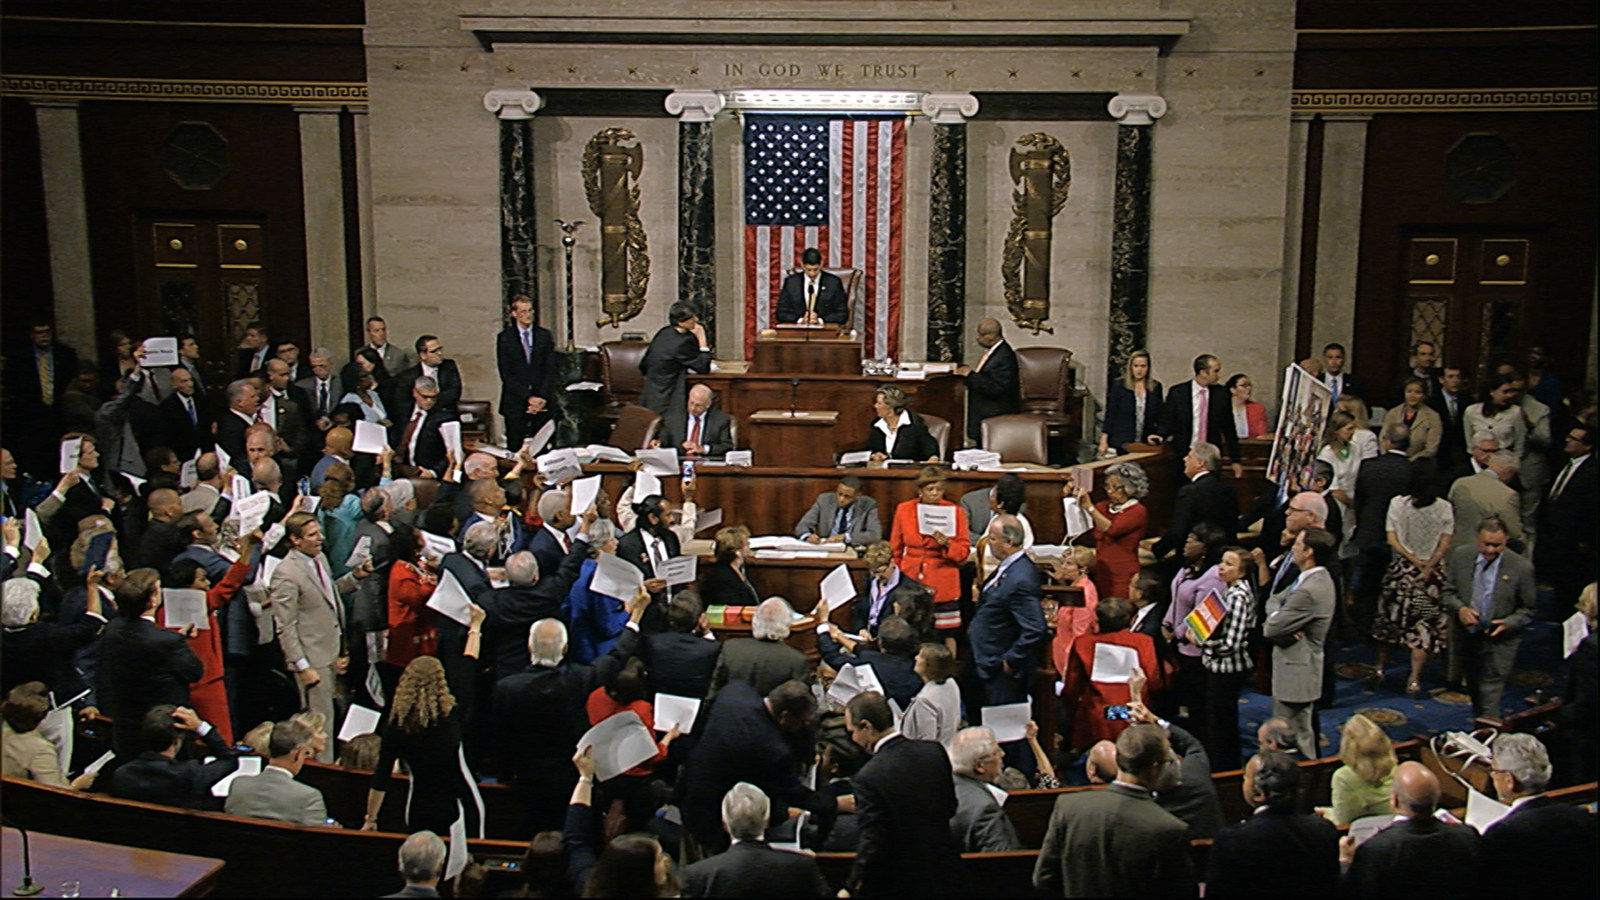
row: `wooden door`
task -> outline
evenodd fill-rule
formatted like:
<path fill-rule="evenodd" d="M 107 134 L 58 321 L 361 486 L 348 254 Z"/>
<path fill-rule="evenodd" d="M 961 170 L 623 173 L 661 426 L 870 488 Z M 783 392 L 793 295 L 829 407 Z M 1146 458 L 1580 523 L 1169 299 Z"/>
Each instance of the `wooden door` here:
<path fill-rule="evenodd" d="M 196 214 L 168 215 L 144 211 L 138 215 L 139 331 L 143 334 L 195 334 L 202 351 L 202 370 L 210 387 L 221 387 L 233 378 L 236 350 L 248 324 L 262 320 L 269 289 L 265 270 L 267 231 L 264 214 Z"/>
<path fill-rule="evenodd" d="M 1532 330 L 1523 327 L 1528 315 L 1537 315 L 1536 285 L 1538 235 L 1531 232 L 1455 232 L 1417 229 L 1408 236 L 1402 291 L 1409 328 L 1407 347 L 1426 339 L 1440 347 L 1442 364 L 1454 365 L 1470 360 L 1465 375 L 1479 385 L 1498 362 L 1509 360 L 1519 365 L 1527 346 L 1540 339 Z"/>

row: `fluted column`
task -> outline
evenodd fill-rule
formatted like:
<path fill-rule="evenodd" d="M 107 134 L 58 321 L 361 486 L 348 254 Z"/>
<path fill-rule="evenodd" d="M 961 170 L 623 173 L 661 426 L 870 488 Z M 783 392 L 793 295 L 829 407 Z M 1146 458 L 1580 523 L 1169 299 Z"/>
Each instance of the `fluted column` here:
<path fill-rule="evenodd" d="M 960 361 L 963 355 L 965 326 L 967 147 L 966 120 L 978 111 L 978 100 L 970 93 L 931 93 L 923 95 L 922 108 L 934 124 L 933 154 L 930 169 L 929 234 L 926 356 L 931 361 Z"/>
<path fill-rule="evenodd" d="M 1116 160 L 1109 324 L 1108 378 L 1118 378 L 1132 351 L 1147 346 L 1152 138 L 1151 125 L 1168 110 L 1165 99 L 1155 94 L 1119 94 L 1108 103 L 1108 111 L 1119 122 Z"/>
<path fill-rule="evenodd" d="M 712 150 L 712 123 L 724 104 L 722 95 L 713 91 L 676 91 L 666 96 L 665 105 L 667 113 L 679 116 L 678 281 L 678 299 L 695 304 L 710 345 L 715 349 L 716 333 L 715 189 Z"/>
<path fill-rule="evenodd" d="M 536 322 L 540 316 L 536 270 L 535 198 L 532 165 L 533 157 L 532 118 L 545 102 L 538 93 L 526 89 L 493 89 L 484 94 L 483 105 L 499 119 L 502 295 L 502 309 L 508 309 L 512 298 L 526 296 L 533 300 Z M 568 336 L 557 335 L 558 344 Z"/>

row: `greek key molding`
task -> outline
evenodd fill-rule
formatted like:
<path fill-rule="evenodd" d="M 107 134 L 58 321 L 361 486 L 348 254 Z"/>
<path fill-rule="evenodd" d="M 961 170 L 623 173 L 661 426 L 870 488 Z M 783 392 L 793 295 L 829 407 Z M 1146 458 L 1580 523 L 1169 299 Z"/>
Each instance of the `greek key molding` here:
<path fill-rule="evenodd" d="M 302 104 L 367 104 L 367 86 L 363 83 L 280 82 L 258 81 L 201 81 L 157 79 L 60 77 L 56 76 L 0 75 L 0 94 L 11 96 L 44 97 L 67 97 L 83 99 L 110 99 L 140 101 L 187 101 Z"/>
<path fill-rule="evenodd" d="M 1523 88 L 1452 90 L 1375 89 L 1371 90 L 1295 90 L 1292 95 L 1291 108 L 1297 112 L 1356 112 L 1369 113 L 1394 112 L 1525 111 L 1594 110 L 1597 104 L 1596 87 L 1578 87 L 1574 88 Z"/>

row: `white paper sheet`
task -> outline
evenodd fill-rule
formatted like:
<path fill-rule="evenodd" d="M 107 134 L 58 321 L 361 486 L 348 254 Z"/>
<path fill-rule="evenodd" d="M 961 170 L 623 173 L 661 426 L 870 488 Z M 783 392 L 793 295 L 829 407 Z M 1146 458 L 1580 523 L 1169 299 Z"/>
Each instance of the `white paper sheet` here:
<path fill-rule="evenodd" d="M 229 496 L 236 499 L 248 496 L 252 491 L 252 482 L 243 475 L 236 474 L 232 476 L 229 486 Z"/>
<path fill-rule="evenodd" d="M 514 459 L 514 454 L 502 448 L 486 443 L 479 443 L 474 452 L 479 452 L 484 453 L 497 459 Z"/>
<path fill-rule="evenodd" d="M 637 567 L 613 554 L 602 553 L 597 559 L 597 565 L 589 587 L 591 591 L 626 602 L 634 596 L 645 580 L 643 574 Z"/>
<path fill-rule="evenodd" d="M 834 699 L 841 704 L 847 704 L 851 698 L 862 692 L 873 691 L 884 695 L 882 686 L 871 664 L 848 664 L 840 670 L 828 692 L 828 696 Z"/>
<path fill-rule="evenodd" d="M 856 595 L 856 589 L 847 565 L 841 563 L 826 575 L 820 585 L 820 595 L 830 612 L 852 601 Z"/>
<path fill-rule="evenodd" d="M 956 534 L 956 506 L 950 506 L 918 503 L 917 508 L 919 534 L 931 537 L 936 531 L 952 537 Z"/>
<path fill-rule="evenodd" d="M 602 475 L 596 475 L 575 480 L 568 486 L 571 493 L 571 509 L 574 514 L 580 516 L 595 504 L 602 486 Z"/>
<path fill-rule="evenodd" d="M 1478 791 L 1468 788 L 1465 823 L 1474 828 L 1481 834 L 1510 812 L 1511 807 L 1487 796 Z"/>
<path fill-rule="evenodd" d="M 723 520 L 723 514 L 721 508 L 704 511 L 697 513 L 694 530 L 697 534 L 720 525 Z"/>
<path fill-rule="evenodd" d="M 243 777 L 259 775 L 264 767 L 262 757 L 251 755 L 237 757 L 237 769 L 212 785 L 211 792 L 214 797 L 225 798 L 229 796 L 233 782 L 239 778 Z"/>
<path fill-rule="evenodd" d="M 260 528 L 270 507 L 272 496 L 271 491 L 261 491 L 236 499 L 232 510 L 239 520 L 239 534 L 247 534 Z"/>
<path fill-rule="evenodd" d="M 361 535 L 345 562 L 345 566 L 350 569 L 354 569 L 364 562 L 372 558 L 372 541 L 370 535 Z"/>
<path fill-rule="evenodd" d="M 554 435 L 556 428 L 556 421 L 552 419 L 544 424 L 533 436 L 525 441 L 524 447 L 531 454 L 538 454 L 545 446 L 549 444 Z"/>
<path fill-rule="evenodd" d="M 299 511 L 308 514 L 315 513 L 320 506 L 321 500 L 320 495 L 311 494 L 307 495 L 302 495 Z"/>
<path fill-rule="evenodd" d="M 1002 461 L 998 452 L 974 448 L 958 450 L 953 454 L 952 464 L 955 469 L 974 470 L 989 466 L 999 466 Z"/>
<path fill-rule="evenodd" d="M 178 344 L 176 337 L 148 337 L 141 344 L 143 355 L 142 365 L 146 367 L 171 367 L 179 365 Z"/>
<path fill-rule="evenodd" d="M 680 555 L 668 559 L 654 566 L 656 577 L 665 579 L 669 587 L 678 585 L 691 583 L 696 580 L 698 557 L 691 555 Z"/>
<path fill-rule="evenodd" d="M 1585 615 L 1581 612 L 1576 612 L 1563 622 L 1563 658 L 1572 656 L 1582 642 L 1589 634 L 1589 627 Z"/>
<path fill-rule="evenodd" d="M 188 489 L 193 487 L 198 483 L 197 464 L 195 460 L 189 460 L 182 463 L 180 467 L 179 483 L 181 488 Z"/>
<path fill-rule="evenodd" d="M 565 386 L 567 391 L 595 391 L 604 389 L 604 384 L 600 382 L 586 381 L 579 381 Z"/>
<path fill-rule="evenodd" d="M 442 570 L 437 584 L 426 605 L 462 625 L 469 625 L 471 617 L 470 610 L 471 599 L 454 575 L 446 570 Z"/>
<path fill-rule="evenodd" d="M 1138 651 L 1134 648 L 1099 642 L 1096 647 L 1091 676 L 1091 681 L 1103 683 L 1129 683 L 1132 670 L 1138 665 Z"/>
<path fill-rule="evenodd" d="M 347 713 L 345 720 L 337 737 L 340 742 L 347 742 L 362 734 L 371 733 L 376 733 L 381 719 L 381 714 L 377 711 L 358 705 L 351 705 Z"/>
<path fill-rule="evenodd" d="M 206 595 L 204 591 L 189 589 L 173 589 L 167 588 L 162 590 L 162 606 L 164 627 L 175 630 L 181 629 L 191 624 L 202 630 L 209 630 L 209 620 L 206 607 Z"/>
<path fill-rule="evenodd" d="M 730 450 L 725 455 L 724 460 L 728 466 L 734 466 L 749 467 L 753 466 L 753 451 L 749 450 Z"/>
<path fill-rule="evenodd" d="M 231 465 L 232 458 L 223 447 L 215 444 L 214 449 L 218 462 L 218 472 L 226 472 Z M 197 447 L 197 454 L 200 452 Z"/>
<path fill-rule="evenodd" d="M 1091 530 L 1094 524 L 1091 514 L 1082 508 L 1078 501 L 1074 498 L 1062 498 L 1064 525 L 1064 539 L 1070 541 Z"/>
<path fill-rule="evenodd" d="M 642 468 L 635 473 L 633 499 L 635 503 L 641 502 L 648 496 L 661 494 L 661 482 L 658 476 L 647 468 Z"/>
<path fill-rule="evenodd" d="M 387 435 L 385 429 L 379 424 L 363 420 L 359 420 L 354 423 L 354 434 L 353 451 L 359 453 L 369 453 L 377 455 L 381 455 L 387 446 Z"/>
<path fill-rule="evenodd" d="M 609 717 L 593 727 L 580 738 L 577 749 L 594 746 L 595 778 L 596 782 L 604 782 L 653 757 L 659 751 L 655 739 L 635 713 L 624 711 Z"/>
<path fill-rule="evenodd" d="M 1358 847 L 1368 839 L 1394 822 L 1394 814 L 1384 814 L 1363 816 L 1352 821 L 1349 826 L 1348 835 Z"/>
<path fill-rule="evenodd" d="M 263 555 L 259 560 L 256 583 L 264 587 L 269 586 L 273 573 L 281 562 L 281 558 Z"/>
<path fill-rule="evenodd" d="M 447 421 L 440 424 L 440 433 L 448 452 L 452 454 L 457 465 L 461 465 L 466 457 L 462 442 L 462 427 L 460 421 Z"/>
<path fill-rule="evenodd" d="M 457 552 L 455 540 L 423 531 L 422 535 L 424 543 L 424 554 L 429 557 L 438 560 L 451 553 Z"/>
<path fill-rule="evenodd" d="M 115 751 L 108 751 L 84 768 L 84 774 L 96 774 L 108 763 L 115 757 Z"/>
<path fill-rule="evenodd" d="M 655 449 L 641 449 L 637 451 L 636 456 L 643 464 L 643 471 L 648 471 L 658 476 L 669 477 L 680 474 L 678 455 L 676 448 L 657 448 Z"/>
<path fill-rule="evenodd" d="M 34 509 L 28 506 L 24 511 L 23 534 L 23 546 L 31 552 L 35 549 L 44 536 L 41 524 Z"/>
<path fill-rule="evenodd" d="M 81 449 L 82 438 L 74 438 L 61 442 L 59 456 L 59 474 L 65 474 L 71 471 L 76 467 Z"/>
<path fill-rule="evenodd" d="M 631 461 L 631 456 L 625 451 L 620 448 L 607 445 L 591 444 L 584 447 L 580 457 L 586 456 L 595 461 L 621 463 L 625 464 Z"/>
<path fill-rule="evenodd" d="M 537 458 L 536 462 L 538 471 L 544 474 L 548 484 L 561 484 L 581 477 L 583 473 L 577 452 L 569 447 L 552 451 Z"/>
<path fill-rule="evenodd" d="M 286 530 L 282 520 L 271 525 L 263 536 L 262 548 L 263 552 L 269 552 L 277 548 L 284 538 Z"/>
<path fill-rule="evenodd" d="M 1031 704 L 1025 701 L 1016 703 L 982 707 L 982 724 L 993 732 L 997 741 L 1003 743 L 1024 740 L 1026 736 L 1026 726 L 1031 717 Z"/>
<path fill-rule="evenodd" d="M 120 473 L 122 477 L 129 481 L 136 492 L 140 489 L 149 481 L 147 479 L 124 472 Z"/>
<path fill-rule="evenodd" d="M 838 463 L 839 466 L 845 466 L 864 465 L 870 461 L 871 457 L 871 451 L 854 451 L 841 454 Z"/>
<path fill-rule="evenodd" d="M 457 800 L 458 816 L 452 823 L 449 830 L 446 862 L 444 875 L 447 881 L 454 879 L 464 870 L 469 860 L 468 837 L 466 830 L 466 819 L 459 800 Z"/>
<path fill-rule="evenodd" d="M 656 730 L 663 733 L 668 732 L 675 724 L 681 734 L 690 734 L 702 702 L 699 698 L 695 698 L 657 693 L 653 710 Z"/>

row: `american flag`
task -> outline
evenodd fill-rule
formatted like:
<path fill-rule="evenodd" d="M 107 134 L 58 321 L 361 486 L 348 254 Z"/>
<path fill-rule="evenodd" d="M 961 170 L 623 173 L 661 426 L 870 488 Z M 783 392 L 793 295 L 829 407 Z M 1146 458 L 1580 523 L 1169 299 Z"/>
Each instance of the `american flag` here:
<path fill-rule="evenodd" d="M 758 331 L 771 325 L 785 274 L 800 265 L 801 253 L 810 246 L 820 249 L 826 269 L 853 268 L 862 270 L 862 300 L 851 324 L 862 330 L 868 358 L 897 357 L 902 296 L 905 118 L 839 118 L 746 114 L 744 128 L 745 250 L 745 351 L 751 355 Z"/>

